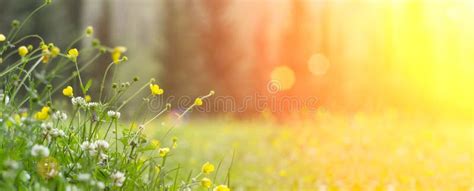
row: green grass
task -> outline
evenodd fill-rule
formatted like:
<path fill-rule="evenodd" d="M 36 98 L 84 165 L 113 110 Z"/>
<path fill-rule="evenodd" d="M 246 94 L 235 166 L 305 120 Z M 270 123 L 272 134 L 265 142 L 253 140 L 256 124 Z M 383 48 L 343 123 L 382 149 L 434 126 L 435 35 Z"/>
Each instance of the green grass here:
<path fill-rule="evenodd" d="M 179 143 L 176 152 L 182 155 L 171 155 L 174 165 L 179 164 L 186 169 L 209 161 L 217 165 L 222 160 L 221 169 L 227 169 L 235 150 L 234 164 L 231 169 L 230 184 L 233 190 L 313 190 L 317 189 L 340 190 L 386 190 L 392 187 L 398 190 L 467 190 L 473 186 L 474 156 L 472 147 L 474 132 L 469 122 L 460 122 L 444 120 L 413 119 L 387 115 L 379 115 L 371 116 L 362 114 L 354 116 L 344 116 L 328 115 L 315 117 L 312 121 L 279 124 L 265 121 L 199 120 L 190 122 L 173 130 L 173 134 L 179 137 Z M 159 137 L 167 130 L 158 125 L 149 130 Z M 225 182 L 226 170 L 219 172 L 217 182 Z"/>

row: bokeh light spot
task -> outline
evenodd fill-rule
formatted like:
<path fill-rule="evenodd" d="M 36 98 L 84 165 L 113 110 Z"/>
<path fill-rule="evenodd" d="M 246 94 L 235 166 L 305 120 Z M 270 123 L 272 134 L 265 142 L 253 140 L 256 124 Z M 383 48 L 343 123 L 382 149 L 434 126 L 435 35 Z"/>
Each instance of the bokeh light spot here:
<path fill-rule="evenodd" d="M 295 82 L 295 76 L 294 71 L 290 68 L 286 66 L 281 66 L 274 68 L 272 72 L 271 73 L 271 80 L 279 82 L 281 90 L 287 90 L 292 88 Z"/>
<path fill-rule="evenodd" d="M 313 75 L 320 76 L 326 74 L 330 66 L 330 62 L 328 58 L 322 54 L 321 54 L 317 53 L 319 54 L 313 54 L 310 58 L 308 62 L 308 66 L 309 70 Z"/>

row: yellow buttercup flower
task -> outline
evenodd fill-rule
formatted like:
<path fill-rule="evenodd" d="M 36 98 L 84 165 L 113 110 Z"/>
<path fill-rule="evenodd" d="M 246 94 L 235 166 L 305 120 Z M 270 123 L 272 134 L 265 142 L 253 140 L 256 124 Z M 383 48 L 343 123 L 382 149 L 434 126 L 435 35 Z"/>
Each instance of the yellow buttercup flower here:
<path fill-rule="evenodd" d="M 20 46 L 18 49 L 18 54 L 22 57 L 23 57 L 29 53 L 27 52 L 29 52 L 27 47 L 25 46 Z"/>
<path fill-rule="evenodd" d="M 214 169 L 214 165 L 210 164 L 212 163 L 206 162 L 207 163 L 203 164 L 202 169 L 202 173 L 207 174 L 209 174 L 214 171 L 215 167 Z"/>
<path fill-rule="evenodd" d="M 212 185 L 212 181 L 208 178 L 205 177 L 201 179 L 201 185 L 205 188 L 210 188 Z"/>
<path fill-rule="evenodd" d="M 214 191 L 230 191 L 230 189 L 225 185 L 220 185 L 216 186 L 213 190 Z"/>
<path fill-rule="evenodd" d="M 58 56 L 60 52 L 60 49 L 58 47 L 54 46 L 51 48 L 51 54 L 52 58 L 54 58 Z"/>
<path fill-rule="evenodd" d="M 160 89 L 159 85 L 155 84 L 150 84 L 150 87 L 149 85 L 152 95 L 160 95 L 164 93 L 164 90 L 162 89 Z"/>
<path fill-rule="evenodd" d="M 121 61 L 120 60 L 122 53 L 126 52 L 127 48 L 122 46 L 118 46 L 114 48 L 111 54 L 113 62 L 116 64 L 117 64 Z"/>
<path fill-rule="evenodd" d="M 68 58 L 72 59 L 74 62 L 76 59 L 79 55 L 79 51 L 75 48 L 71 49 L 68 51 Z"/>
<path fill-rule="evenodd" d="M 50 54 L 49 50 L 47 49 L 46 49 L 42 51 L 42 61 L 43 63 L 47 63 L 49 62 Z"/>
<path fill-rule="evenodd" d="M 165 157 L 168 153 L 170 150 L 169 148 L 161 148 L 160 150 L 159 148 L 159 153 L 160 157 Z"/>
<path fill-rule="evenodd" d="M 71 86 L 67 86 L 67 87 L 63 89 L 63 95 L 67 96 L 68 97 L 72 97 L 73 95 L 73 88 Z"/>
<path fill-rule="evenodd" d="M 38 120 L 45 120 L 49 118 L 49 112 L 50 108 L 46 106 L 45 106 L 40 110 L 42 111 L 40 111 L 35 114 L 35 118 Z"/>
<path fill-rule="evenodd" d="M 86 95 L 84 98 L 86 102 L 90 102 L 91 100 L 92 99 L 90 95 Z"/>
<path fill-rule="evenodd" d="M 158 148 L 162 145 L 161 144 L 159 140 L 154 139 L 151 141 L 151 145 L 156 148 Z"/>
<path fill-rule="evenodd" d="M 200 106 L 204 103 L 203 102 L 201 98 L 196 98 L 194 102 L 194 105 L 199 106 Z"/>
<path fill-rule="evenodd" d="M 2 42 L 6 40 L 6 37 L 2 34 L 0 34 L 0 42 Z"/>

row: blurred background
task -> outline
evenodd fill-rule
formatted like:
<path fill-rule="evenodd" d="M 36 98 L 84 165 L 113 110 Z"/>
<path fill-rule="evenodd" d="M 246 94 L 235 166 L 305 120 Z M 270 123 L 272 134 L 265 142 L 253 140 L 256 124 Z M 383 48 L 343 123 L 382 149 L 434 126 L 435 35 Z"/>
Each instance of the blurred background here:
<path fill-rule="evenodd" d="M 123 45 L 128 48 L 129 63 L 120 65 L 119 81 L 128 81 L 138 74 L 143 80 L 153 76 L 165 90 L 167 95 L 182 96 L 195 96 L 207 94 L 210 89 L 214 90 L 221 96 L 231 96 L 237 106 L 244 104 L 246 97 L 256 95 L 280 97 L 291 96 L 303 99 L 310 97 L 318 99 L 313 109 L 322 108 L 330 111 L 352 113 L 357 111 L 378 112 L 393 110 L 411 114 L 426 114 L 437 117 L 442 116 L 472 118 L 473 99 L 474 47 L 474 25 L 470 24 L 474 14 L 474 2 L 462 0 L 456 1 L 406 0 L 388 1 L 352 0 L 340 1 L 318 0 L 177 0 L 173 1 L 137 0 L 64 0 L 55 2 L 35 17 L 24 33 L 37 33 L 45 36 L 48 41 L 64 46 L 82 33 L 85 27 L 90 25 L 95 28 L 95 35 L 104 44 L 111 46 Z M 1 0 L 0 13 L 0 31 L 8 31 L 10 21 L 15 18 L 20 19 L 43 2 L 36 0 Z M 261 111 L 254 108 L 256 104 L 246 104 L 246 109 L 238 112 L 225 112 L 222 107 L 207 113 L 244 117 L 253 116 Z M 87 77 L 95 78 L 103 73 L 111 58 L 101 58 L 100 63 L 86 72 Z M 305 108 L 291 111 L 284 109 L 270 112 L 279 119 L 301 114 Z M 269 96 L 268 85 L 276 79 L 279 91 Z M 85 39 L 84 46 L 90 42 Z"/>

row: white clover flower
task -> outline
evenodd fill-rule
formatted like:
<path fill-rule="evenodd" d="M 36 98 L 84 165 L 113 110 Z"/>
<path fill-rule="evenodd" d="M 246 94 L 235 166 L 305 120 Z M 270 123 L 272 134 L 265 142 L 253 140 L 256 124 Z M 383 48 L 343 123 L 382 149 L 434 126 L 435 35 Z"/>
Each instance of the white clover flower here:
<path fill-rule="evenodd" d="M 52 129 L 53 125 L 51 122 L 46 122 L 41 124 L 41 128 L 44 130 L 47 130 L 48 131 Z"/>
<path fill-rule="evenodd" d="M 67 114 L 63 112 L 59 111 L 57 111 L 52 115 L 53 119 L 55 119 L 61 121 L 65 121 L 67 118 Z"/>
<path fill-rule="evenodd" d="M 67 185 L 65 191 L 80 191 L 80 189 L 74 185 Z"/>
<path fill-rule="evenodd" d="M 32 156 L 37 157 L 45 157 L 49 156 L 49 149 L 46 147 L 42 145 L 35 145 L 32 147 L 31 154 Z"/>
<path fill-rule="evenodd" d="M 83 182 L 85 182 L 91 180 L 91 174 L 87 173 L 79 173 L 77 176 L 77 180 Z"/>
<path fill-rule="evenodd" d="M 97 153 L 97 145 L 95 143 L 91 143 L 87 141 L 85 141 L 81 144 L 80 148 L 81 146 L 81 148 L 84 152 L 88 152 L 90 155 L 95 156 Z"/>
<path fill-rule="evenodd" d="M 65 135 L 64 131 L 56 128 L 55 128 L 51 130 L 49 134 L 53 137 L 55 138 L 60 137 L 65 137 Z"/>
<path fill-rule="evenodd" d="M 112 118 L 116 118 L 116 119 L 120 118 L 121 115 L 120 112 L 116 111 L 111 111 L 111 110 L 107 112 L 108 116 Z"/>
<path fill-rule="evenodd" d="M 9 159 L 5 161 L 4 162 L 4 166 L 8 169 L 15 170 L 19 168 L 19 164 L 18 162 L 14 160 Z"/>
<path fill-rule="evenodd" d="M 98 180 L 95 184 L 97 188 L 101 190 L 105 189 L 105 184 L 103 182 L 99 181 Z"/>
<path fill-rule="evenodd" d="M 31 178 L 30 174 L 26 171 L 23 170 L 20 174 L 20 177 L 19 177 L 21 181 L 26 182 L 30 180 Z"/>
<path fill-rule="evenodd" d="M 71 101 L 74 106 L 85 106 L 86 104 L 86 102 L 84 98 L 80 97 L 74 97 L 70 99 L 72 100 Z"/>
<path fill-rule="evenodd" d="M 117 171 L 115 172 L 110 176 L 112 180 L 113 185 L 119 187 L 121 187 L 123 184 L 126 178 L 124 173 L 120 172 L 121 171 Z"/>
<path fill-rule="evenodd" d="M 100 105 L 98 104 L 100 103 L 94 102 L 88 102 L 90 103 L 86 103 L 86 107 L 90 108 L 94 108 Z"/>
<path fill-rule="evenodd" d="M 109 147 L 109 145 L 107 141 L 103 140 L 99 140 L 95 141 L 95 143 L 97 147 L 98 150 L 107 150 Z"/>

